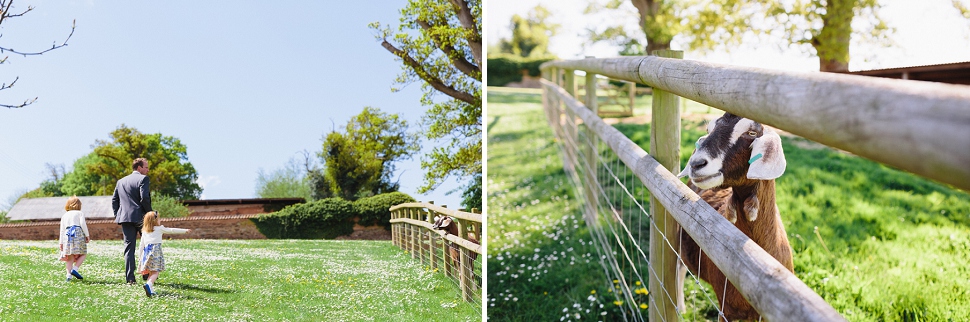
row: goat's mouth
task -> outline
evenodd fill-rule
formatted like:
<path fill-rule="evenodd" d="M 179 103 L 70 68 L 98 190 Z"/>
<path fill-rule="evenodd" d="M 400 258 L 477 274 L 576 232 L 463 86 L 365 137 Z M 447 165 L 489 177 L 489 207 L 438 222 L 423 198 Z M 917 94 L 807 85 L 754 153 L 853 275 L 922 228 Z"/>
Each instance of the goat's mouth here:
<path fill-rule="evenodd" d="M 720 184 L 722 180 L 722 173 L 716 171 L 716 173 L 706 176 L 695 177 L 691 177 L 691 181 L 698 187 L 703 189 L 707 189 L 712 188 Z"/>

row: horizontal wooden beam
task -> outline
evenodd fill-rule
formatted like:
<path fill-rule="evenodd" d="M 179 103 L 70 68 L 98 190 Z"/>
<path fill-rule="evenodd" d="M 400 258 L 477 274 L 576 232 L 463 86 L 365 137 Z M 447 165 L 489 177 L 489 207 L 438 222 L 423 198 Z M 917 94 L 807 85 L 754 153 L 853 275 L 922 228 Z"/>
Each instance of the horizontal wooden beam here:
<path fill-rule="evenodd" d="M 479 254 L 484 253 L 480 245 L 471 242 L 454 235 L 448 235 L 442 230 L 436 230 L 432 228 L 432 224 L 427 222 L 406 218 L 396 218 L 390 220 L 390 223 L 405 223 L 425 228 L 437 234 L 446 240 L 454 243 L 461 247 Z"/>
<path fill-rule="evenodd" d="M 546 62 L 540 68 L 557 68 L 581 70 L 610 77 L 649 85 L 707 105 L 751 119 L 835 148 L 841 149 L 866 158 L 970 191 L 970 87 L 966 86 L 829 73 L 783 71 L 725 65 L 694 61 L 645 56 Z"/>
<path fill-rule="evenodd" d="M 657 200 L 666 207 L 667 211 L 700 246 L 717 266 L 757 310 L 770 321 L 844 321 L 845 319 L 818 295 L 775 259 L 718 213 L 695 193 L 635 143 L 613 127 L 605 123 L 591 111 L 570 96 L 565 90 L 546 80 L 541 80 L 543 84 L 580 118 L 592 132 L 609 146 L 624 164 L 629 167 Z"/>
<path fill-rule="evenodd" d="M 428 203 L 405 203 L 393 206 L 390 209 L 391 212 L 404 208 L 425 208 L 431 211 L 447 215 L 455 218 L 468 220 L 480 223 L 483 223 L 482 214 L 478 214 L 451 209 Z"/>

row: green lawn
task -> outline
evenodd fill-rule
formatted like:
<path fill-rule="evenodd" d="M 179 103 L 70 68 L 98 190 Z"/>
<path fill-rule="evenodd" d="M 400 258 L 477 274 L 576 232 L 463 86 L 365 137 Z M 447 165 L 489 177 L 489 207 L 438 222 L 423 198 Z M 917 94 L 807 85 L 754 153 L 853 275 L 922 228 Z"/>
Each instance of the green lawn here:
<path fill-rule="evenodd" d="M 783 142 L 788 163 L 786 174 L 777 180 L 778 203 L 794 252 L 796 275 L 851 321 L 961 321 L 970 318 L 970 208 L 970 194 L 857 157 L 822 147 L 803 139 L 785 137 Z M 611 285 L 597 261 L 571 183 L 563 171 L 560 153 L 542 112 L 538 93 L 489 88 L 488 101 L 489 230 L 488 313 L 493 320 L 616 320 L 618 311 L 609 292 Z M 684 121 L 682 155 L 685 162 L 703 129 L 700 121 Z M 615 126 L 642 147 L 649 147 L 649 124 L 622 124 Z M 699 301 L 699 316 L 687 315 L 687 319 L 713 319 L 712 311 Z M 687 109 L 695 113 L 707 110 L 690 102 Z M 642 116 L 646 108 L 638 108 L 635 113 Z"/>
<path fill-rule="evenodd" d="M 462 302 L 456 285 L 441 274 L 430 272 L 388 241 L 276 240 L 170 240 L 165 242 L 166 268 L 156 283 L 157 297 L 147 298 L 141 286 L 124 285 L 121 241 L 93 241 L 89 246 L 89 255 L 80 271 L 86 278 L 82 281 L 64 282 L 64 263 L 57 260 L 57 241 L 20 241 L 0 240 L 0 320 L 36 321 L 41 320 L 122 321 L 151 320 L 184 321 L 481 321 L 480 305 Z"/>

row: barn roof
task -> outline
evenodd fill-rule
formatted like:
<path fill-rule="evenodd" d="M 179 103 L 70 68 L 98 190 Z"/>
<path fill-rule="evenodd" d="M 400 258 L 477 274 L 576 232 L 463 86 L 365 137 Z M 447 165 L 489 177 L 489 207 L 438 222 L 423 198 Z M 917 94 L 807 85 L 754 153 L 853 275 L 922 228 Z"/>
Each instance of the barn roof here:
<path fill-rule="evenodd" d="M 7 214 L 7 217 L 11 220 L 59 220 L 65 212 L 65 206 L 69 197 L 48 197 L 46 198 L 28 198 L 22 199 L 13 206 Z M 79 198 L 82 204 L 81 210 L 84 214 L 86 219 L 113 219 L 114 217 L 111 202 L 111 196 L 84 196 Z"/>

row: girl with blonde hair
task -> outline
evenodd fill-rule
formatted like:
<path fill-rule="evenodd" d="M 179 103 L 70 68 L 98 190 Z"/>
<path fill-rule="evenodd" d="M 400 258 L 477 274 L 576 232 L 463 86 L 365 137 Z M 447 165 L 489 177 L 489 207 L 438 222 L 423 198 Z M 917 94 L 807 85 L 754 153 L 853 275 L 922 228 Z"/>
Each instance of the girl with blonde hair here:
<path fill-rule="evenodd" d="M 156 211 L 152 211 L 145 214 L 143 221 L 141 246 L 142 244 L 142 254 L 138 271 L 147 282 L 144 286 L 146 295 L 150 297 L 156 295 L 153 288 L 155 280 L 158 278 L 160 272 L 165 269 L 165 264 L 162 249 L 162 233 L 179 234 L 189 233 L 191 229 L 170 228 L 160 225 L 159 216 Z"/>
<path fill-rule="evenodd" d="M 87 243 L 90 242 L 89 232 L 84 215 L 81 211 L 81 202 L 77 196 L 71 196 L 67 201 L 65 208 L 67 212 L 61 217 L 59 237 L 60 260 L 66 262 L 66 281 L 70 282 L 73 276 L 82 281 L 83 279 L 82 275 L 77 272 L 86 257 L 87 249 Z"/>

